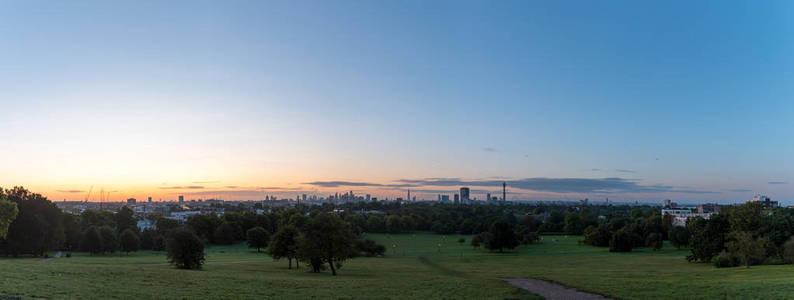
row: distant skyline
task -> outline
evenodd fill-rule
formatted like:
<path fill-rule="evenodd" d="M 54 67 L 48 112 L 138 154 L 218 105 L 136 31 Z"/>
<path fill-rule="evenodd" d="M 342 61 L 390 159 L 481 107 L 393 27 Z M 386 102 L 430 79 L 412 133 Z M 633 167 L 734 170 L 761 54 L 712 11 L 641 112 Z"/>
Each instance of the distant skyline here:
<path fill-rule="evenodd" d="M 794 1 L 674 1 L 654 3 L 630 1 L 299 1 L 95 1 L 63 2 L 0 1 L 0 79 L 0 188 L 22 185 L 53 200 L 82 200 L 90 189 L 108 191 L 113 202 L 128 198 L 175 199 L 180 193 L 190 198 L 262 199 L 266 194 L 292 198 L 301 193 L 324 195 L 349 191 L 401 198 L 409 187 L 417 199 L 436 199 L 438 193 L 451 194 L 461 186 L 472 187 L 472 197 L 500 193 L 502 181 L 508 181 L 509 199 L 578 200 L 659 201 L 736 203 L 760 194 L 794 205 L 794 35 Z"/>

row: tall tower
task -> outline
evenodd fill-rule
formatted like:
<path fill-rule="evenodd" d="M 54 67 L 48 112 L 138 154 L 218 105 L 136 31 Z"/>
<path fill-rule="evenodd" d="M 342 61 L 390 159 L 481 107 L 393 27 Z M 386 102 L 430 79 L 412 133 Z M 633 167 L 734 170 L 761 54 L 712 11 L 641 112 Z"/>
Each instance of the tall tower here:
<path fill-rule="evenodd" d="M 411 201 L 410 189 L 408 189 L 407 192 L 407 201 Z"/>
<path fill-rule="evenodd" d="M 460 190 L 460 198 L 461 204 L 470 204 L 470 189 L 467 187 L 461 187 Z"/>
<path fill-rule="evenodd" d="M 506 200 L 506 182 L 503 182 L 503 199 L 502 197 L 503 204 Z"/>

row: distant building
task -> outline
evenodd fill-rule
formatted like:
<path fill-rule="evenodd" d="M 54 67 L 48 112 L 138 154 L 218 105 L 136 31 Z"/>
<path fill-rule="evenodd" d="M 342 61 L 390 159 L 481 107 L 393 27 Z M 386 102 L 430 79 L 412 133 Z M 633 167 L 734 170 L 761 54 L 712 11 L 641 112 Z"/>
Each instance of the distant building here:
<path fill-rule="evenodd" d="M 442 200 L 439 200 L 443 203 L 448 203 L 450 201 L 449 196 L 450 195 L 440 195 L 440 199 Z"/>
<path fill-rule="evenodd" d="M 772 201 L 771 198 L 770 198 L 765 195 L 761 195 L 759 194 L 755 196 L 754 197 L 750 202 L 759 202 L 766 208 L 774 207 L 778 207 L 779 205 L 778 201 Z"/>
<path fill-rule="evenodd" d="M 178 201 L 181 206 L 184 202 L 184 197 L 183 195 L 179 195 L 178 197 Z"/>
<path fill-rule="evenodd" d="M 127 204 L 130 205 L 135 205 L 136 203 L 136 199 L 134 198 L 128 198 L 127 200 Z"/>
<path fill-rule="evenodd" d="M 460 190 L 460 202 L 463 204 L 469 204 L 470 202 L 470 189 L 467 187 L 461 187 Z"/>
<path fill-rule="evenodd" d="M 454 194 L 454 204 L 459 204 L 460 202 L 460 198 L 459 194 Z"/>
<path fill-rule="evenodd" d="M 491 201 L 492 197 L 491 199 L 491 194 L 489 193 L 487 193 L 486 201 Z"/>
<path fill-rule="evenodd" d="M 698 213 L 719 213 L 720 211 L 720 205 L 719 205 L 715 203 L 708 203 L 706 204 L 702 204 L 698 206 Z"/>
<path fill-rule="evenodd" d="M 152 198 L 150 195 L 148 198 L 148 203 L 152 203 Z"/>
<path fill-rule="evenodd" d="M 672 222 L 674 226 L 686 226 L 686 223 L 689 219 L 697 217 L 701 217 L 705 219 L 709 219 L 714 213 L 694 213 L 689 209 L 662 209 L 661 212 L 662 218 L 669 215 L 673 218 Z"/>

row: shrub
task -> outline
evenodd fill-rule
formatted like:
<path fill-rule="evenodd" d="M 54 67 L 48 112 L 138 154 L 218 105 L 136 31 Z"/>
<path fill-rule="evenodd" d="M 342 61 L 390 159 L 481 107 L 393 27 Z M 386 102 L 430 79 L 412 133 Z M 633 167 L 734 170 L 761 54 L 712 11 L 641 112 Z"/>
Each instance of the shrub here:
<path fill-rule="evenodd" d="M 735 267 L 741 265 L 741 259 L 737 256 L 730 253 L 724 250 L 716 256 L 711 259 L 715 267 L 719 268 L 730 267 Z"/>
<path fill-rule="evenodd" d="M 610 240 L 610 235 L 605 225 L 595 226 L 592 225 L 587 227 L 584 231 L 584 243 L 590 245 L 594 246 L 603 247 L 609 246 Z"/>
<path fill-rule="evenodd" d="M 179 268 L 188 269 L 200 269 L 205 260 L 204 255 L 204 244 L 195 234 L 190 231 L 183 229 L 175 229 L 170 232 L 166 242 L 167 255 L 169 262 Z"/>
<path fill-rule="evenodd" d="M 465 238 L 459 238 L 458 241 L 458 243 L 462 244 L 465 243 Z"/>
<path fill-rule="evenodd" d="M 372 257 L 373 256 L 380 256 L 384 254 L 386 250 L 385 246 L 378 244 L 374 241 L 370 239 L 360 238 L 362 239 L 356 239 L 355 244 L 356 242 L 356 249 L 359 254 L 360 255 Z"/>

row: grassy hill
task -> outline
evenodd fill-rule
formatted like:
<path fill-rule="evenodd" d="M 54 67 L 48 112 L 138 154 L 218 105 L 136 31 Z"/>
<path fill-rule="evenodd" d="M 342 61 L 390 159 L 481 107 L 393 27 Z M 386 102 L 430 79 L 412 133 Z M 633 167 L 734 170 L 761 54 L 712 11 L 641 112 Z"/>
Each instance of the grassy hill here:
<path fill-rule="evenodd" d="M 0 258 L 0 296 L 31 298 L 299 298 L 343 299 L 382 298 L 535 299 L 539 297 L 498 280 L 502 277 L 524 277 L 545 279 L 612 297 L 638 299 L 661 298 L 767 298 L 790 298 L 794 293 L 794 267 L 789 265 L 718 269 L 706 264 L 687 263 L 684 259 L 688 250 L 676 250 L 668 245 L 662 250 L 639 249 L 630 253 L 610 253 L 605 249 L 577 244 L 580 237 L 544 236 L 541 244 L 521 247 L 510 253 L 493 253 L 472 250 L 468 245 L 470 236 L 446 236 L 420 233 L 395 235 L 373 234 L 367 235 L 387 247 L 387 256 L 380 258 L 357 258 L 347 262 L 336 278 L 327 273 L 311 274 L 305 266 L 288 271 L 286 260 L 276 261 L 241 244 L 229 246 L 212 246 L 207 249 L 207 263 L 201 271 L 179 270 L 167 265 L 164 253 L 154 252 L 92 256 L 75 252 L 71 258 L 60 258 L 44 263 L 34 258 Z M 467 240 L 463 245 L 456 241 L 461 237 Z"/>

